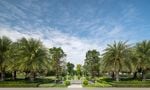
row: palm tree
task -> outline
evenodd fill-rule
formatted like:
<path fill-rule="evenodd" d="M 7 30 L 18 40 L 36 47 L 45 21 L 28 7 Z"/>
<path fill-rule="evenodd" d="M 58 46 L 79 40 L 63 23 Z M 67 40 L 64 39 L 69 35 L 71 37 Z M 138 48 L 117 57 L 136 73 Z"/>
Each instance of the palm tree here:
<path fill-rule="evenodd" d="M 113 45 L 108 44 L 108 46 L 105 50 L 104 54 L 103 55 L 103 59 L 102 63 L 104 64 L 102 64 L 104 68 L 104 70 L 111 71 L 115 74 L 116 81 L 119 81 L 119 73 L 122 69 L 123 71 L 124 66 L 125 68 L 127 63 L 130 50 L 129 45 L 126 44 L 126 42 L 119 41 L 118 43 L 116 42 L 115 41 Z"/>
<path fill-rule="evenodd" d="M 143 81 L 145 78 L 145 74 L 148 68 L 149 69 L 150 69 L 150 65 L 149 67 L 150 61 L 150 40 L 144 40 L 144 41 L 137 43 L 135 48 L 136 52 L 137 56 L 136 54 L 137 58 L 136 64 L 137 63 L 136 65 L 138 70 L 140 70 L 142 73 L 142 77 Z"/>
<path fill-rule="evenodd" d="M 39 71 L 47 69 L 49 64 L 48 55 L 47 51 L 42 44 L 42 42 L 38 40 L 31 38 L 29 39 L 23 38 L 18 41 L 19 45 L 20 52 L 19 69 L 26 72 L 26 74 L 29 74 L 30 80 L 33 81 L 35 79 L 37 72 L 41 72 Z"/>
<path fill-rule="evenodd" d="M 16 78 L 16 74 L 18 70 L 19 66 L 18 64 L 19 56 L 19 52 L 18 43 L 17 42 L 13 42 L 10 49 L 9 54 L 9 55 L 11 59 L 10 58 L 8 65 L 9 63 L 9 67 L 7 67 L 8 70 L 12 72 L 12 79 L 15 80 Z"/>
<path fill-rule="evenodd" d="M 8 65 L 9 59 L 10 59 L 9 55 L 9 51 L 11 46 L 12 41 L 7 37 L 6 36 L 2 36 L 1 38 L 0 36 L 0 67 L 1 77 L 1 81 L 4 81 L 5 79 L 5 72 L 6 68 Z"/>

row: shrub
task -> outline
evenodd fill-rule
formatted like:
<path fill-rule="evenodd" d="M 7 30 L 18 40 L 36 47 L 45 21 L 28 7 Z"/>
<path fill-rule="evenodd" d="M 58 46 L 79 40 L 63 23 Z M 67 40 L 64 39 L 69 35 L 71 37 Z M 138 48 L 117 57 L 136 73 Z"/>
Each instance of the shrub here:
<path fill-rule="evenodd" d="M 70 84 L 70 81 L 66 80 L 65 82 L 64 80 L 64 84 L 67 86 L 71 85 Z"/>
<path fill-rule="evenodd" d="M 84 81 L 83 79 L 83 85 L 85 85 L 85 86 L 89 84 L 88 82 L 89 81 L 85 79 Z"/>
<path fill-rule="evenodd" d="M 104 77 L 100 77 L 95 80 L 98 82 L 111 82 L 114 81 L 110 78 Z"/>

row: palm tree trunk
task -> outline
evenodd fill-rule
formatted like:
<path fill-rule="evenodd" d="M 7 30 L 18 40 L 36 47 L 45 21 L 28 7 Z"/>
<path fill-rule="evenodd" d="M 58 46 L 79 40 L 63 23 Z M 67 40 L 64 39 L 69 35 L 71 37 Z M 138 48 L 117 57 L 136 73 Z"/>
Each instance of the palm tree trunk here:
<path fill-rule="evenodd" d="M 115 72 L 112 72 L 111 76 L 114 81 L 115 79 Z"/>
<path fill-rule="evenodd" d="M 13 71 L 12 74 L 12 79 L 15 80 L 16 80 L 16 71 Z"/>
<path fill-rule="evenodd" d="M 30 80 L 33 81 L 35 80 L 35 72 L 31 72 L 30 76 Z"/>
<path fill-rule="evenodd" d="M 116 80 L 118 83 L 119 79 L 119 72 L 116 72 Z"/>
<path fill-rule="evenodd" d="M 142 74 L 142 81 L 145 81 L 146 77 L 145 75 L 145 71 L 143 71 Z"/>
<path fill-rule="evenodd" d="M 25 72 L 25 79 L 29 79 L 29 73 L 27 72 Z"/>
<path fill-rule="evenodd" d="M 5 72 L 3 70 L 1 73 L 1 81 L 4 81 L 5 79 Z"/>
<path fill-rule="evenodd" d="M 137 72 L 134 72 L 133 75 L 133 79 L 137 79 Z"/>

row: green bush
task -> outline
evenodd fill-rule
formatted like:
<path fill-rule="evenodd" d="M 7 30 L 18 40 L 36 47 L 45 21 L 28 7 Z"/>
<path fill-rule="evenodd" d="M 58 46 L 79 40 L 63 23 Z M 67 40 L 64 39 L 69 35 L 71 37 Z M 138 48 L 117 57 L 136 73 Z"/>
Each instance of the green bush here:
<path fill-rule="evenodd" d="M 114 81 L 110 78 L 104 77 L 103 77 L 96 78 L 96 81 L 99 82 L 110 82 Z"/>
<path fill-rule="evenodd" d="M 83 79 L 83 85 L 85 86 L 89 84 L 88 82 L 89 81 L 85 79 L 84 81 Z"/>
<path fill-rule="evenodd" d="M 64 84 L 67 86 L 71 85 L 70 84 L 70 81 L 66 80 L 65 82 L 64 80 Z"/>

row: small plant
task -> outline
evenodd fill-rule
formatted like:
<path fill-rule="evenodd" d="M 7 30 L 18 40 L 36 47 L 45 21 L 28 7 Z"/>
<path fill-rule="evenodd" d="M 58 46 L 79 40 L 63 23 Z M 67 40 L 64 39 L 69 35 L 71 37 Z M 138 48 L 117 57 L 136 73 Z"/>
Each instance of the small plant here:
<path fill-rule="evenodd" d="M 64 84 L 67 86 L 71 85 L 70 84 L 70 81 L 66 80 L 65 82 L 64 80 Z"/>
<path fill-rule="evenodd" d="M 89 81 L 85 79 L 84 81 L 83 79 L 83 85 L 85 85 L 85 86 L 89 84 L 88 82 Z"/>

